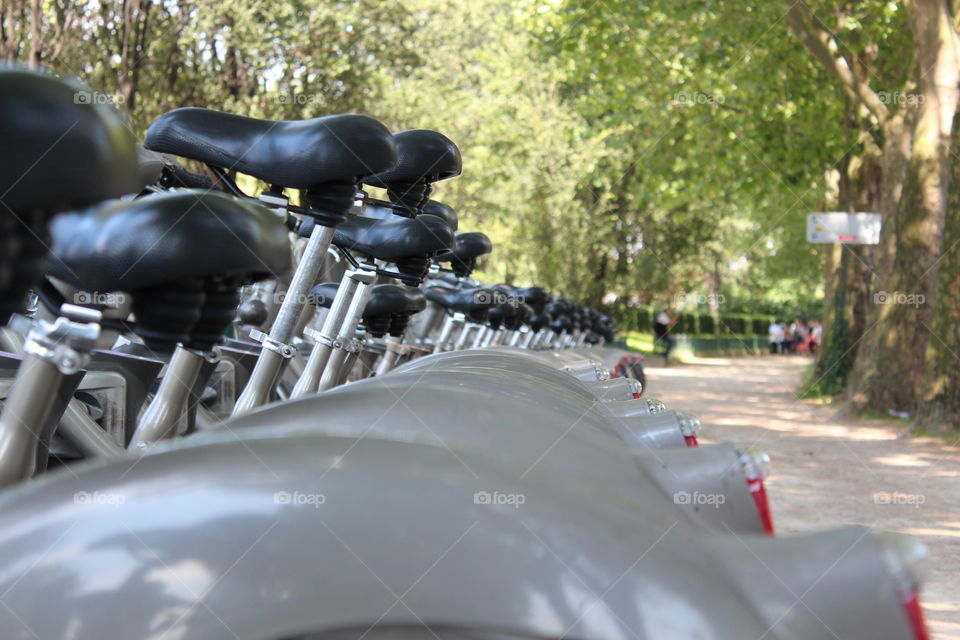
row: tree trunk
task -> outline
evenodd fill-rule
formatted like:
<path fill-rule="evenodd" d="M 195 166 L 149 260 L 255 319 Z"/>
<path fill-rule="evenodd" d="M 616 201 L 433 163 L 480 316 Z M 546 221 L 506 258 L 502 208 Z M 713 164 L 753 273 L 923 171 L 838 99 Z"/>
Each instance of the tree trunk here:
<path fill-rule="evenodd" d="M 41 59 L 42 42 L 41 31 L 41 27 L 43 15 L 43 7 L 42 0 L 32 0 L 30 8 L 30 15 L 31 19 L 30 26 L 29 54 L 28 55 L 27 65 L 35 68 L 39 66 Z"/>
<path fill-rule="evenodd" d="M 951 163 L 950 182 L 952 186 L 948 203 L 944 232 L 942 254 L 938 276 L 936 298 L 926 356 L 926 366 L 922 389 L 923 394 L 915 425 L 938 431 L 960 431 L 960 376 L 956 375 L 960 367 L 960 288 L 960 161 L 954 156 Z M 954 117 L 953 149 L 960 149 L 960 117 Z"/>
<path fill-rule="evenodd" d="M 851 246 L 851 268 L 848 274 L 851 321 L 849 333 L 851 358 L 855 358 L 860 341 L 866 329 L 866 321 L 872 293 L 871 281 L 873 276 L 873 252 L 871 247 L 863 245 Z M 880 210 L 880 189 L 882 177 L 880 151 L 873 146 L 866 149 L 864 153 L 851 167 L 851 195 L 854 211 L 865 212 L 876 212 Z"/>
<path fill-rule="evenodd" d="M 889 408 L 912 411 L 917 407 L 924 373 L 924 362 L 936 288 L 937 270 L 947 197 L 950 133 L 957 102 L 958 79 L 957 37 L 945 3 L 935 0 L 916 0 L 908 5 L 912 32 L 920 71 L 917 116 L 903 191 L 897 205 L 893 228 L 885 228 L 886 241 L 894 243 L 889 279 L 878 273 L 882 288 L 874 293 L 873 325 L 868 323 L 860 353 L 865 355 L 859 359 L 851 381 L 852 407 L 857 410 L 885 410 Z"/>

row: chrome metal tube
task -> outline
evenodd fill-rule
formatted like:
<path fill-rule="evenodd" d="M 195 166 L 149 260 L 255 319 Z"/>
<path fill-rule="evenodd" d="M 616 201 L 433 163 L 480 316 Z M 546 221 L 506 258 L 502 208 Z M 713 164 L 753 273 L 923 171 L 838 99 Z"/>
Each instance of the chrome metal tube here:
<path fill-rule="evenodd" d="M 342 279 L 329 311 L 320 330 L 321 337 L 328 341 L 332 341 L 337 337 L 338 332 L 346 317 L 349 305 L 357 291 L 358 281 L 351 277 L 352 272 L 347 272 Z M 328 362 L 333 349 L 330 345 L 322 341 L 317 341 L 311 351 L 305 367 L 291 393 L 291 398 L 296 398 L 316 391 L 322 374 Z"/>
<path fill-rule="evenodd" d="M 454 329 L 457 324 L 457 321 L 453 315 L 447 315 L 445 319 L 433 350 L 434 353 L 438 353 L 445 350 Z"/>
<path fill-rule="evenodd" d="M 386 350 L 379 362 L 377 366 L 375 375 L 380 376 L 384 375 L 394 368 L 399 356 L 400 346 L 402 342 L 402 336 L 387 336 L 386 341 Z"/>
<path fill-rule="evenodd" d="M 372 284 L 360 282 L 351 300 L 337 339 L 343 346 L 350 342 L 354 337 L 365 307 L 372 290 Z M 346 349 L 342 347 L 333 350 L 324 369 L 318 388 L 320 392 L 336 386 L 340 378 L 340 372 L 347 354 Z"/>
<path fill-rule="evenodd" d="M 276 319 L 269 333 L 269 339 L 274 343 L 286 345 L 293 339 L 293 332 L 309 293 L 315 283 L 324 259 L 335 233 L 335 228 L 316 225 L 313 230 L 303 254 L 299 262 Z M 233 411 L 232 416 L 242 415 L 267 402 L 286 360 L 282 355 L 264 345 L 247 385 L 238 399 Z"/>
<path fill-rule="evenodd" d="M 493 330 L 486 326 L 479 326 L 471 344 L 471 348 L 478 348 L 484 346 L 487 337 Z"/>
<path fill-rule="evenodd" d="M 474 330 L 479 330 L 483 327 L 474 323 L 466 322 L 463 326 L 460 333 L 457 337 L 452 350 L 461 350 L 466 348 L 469 337 Z"/>

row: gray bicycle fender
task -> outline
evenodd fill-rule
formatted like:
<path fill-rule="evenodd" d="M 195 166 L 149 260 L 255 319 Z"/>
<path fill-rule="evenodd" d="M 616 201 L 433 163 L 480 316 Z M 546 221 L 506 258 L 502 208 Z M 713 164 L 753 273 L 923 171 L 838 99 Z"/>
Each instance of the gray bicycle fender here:
<path fill-rule="evenodd" d="M 631 446 L 640 451 L 649 448 L 659 449 L 674 448 L 683 449 L 687 447 L 679 422 L 677 412 L 670 411 L 660 413 L 630 416 L 613 415 L 612 420 L 623 428 L 619 436 Z M 608 409 L 612 403 L 604 403 L 603 408 Z M 635 401 L 626 401 L 631 403 L 642 404 Z"/>
<path fill-rule="evenodd" d="M 684 447 L 667 456 L 641 442 L 625 448 L 621 439 L 605 429 L 596 415 L 565 406 L 561 398 L 546 404 L 534 389 L 525 397 L 506 396 L 504 387 L 512 384 L 509 378 L 496 378 L 479 384 L 474 370 L 401 375 L 363 381 L 322 394 L 266 408 L 231 421 L 225 426 L 234 432 L 265 425 L 281 426 L 292 431 L 319 430 L 326 434 L 357 438 L 369 437 L 423 440 L 454 452 L 465 447 L 508 458 L 527 469 L 544 464 L 620 494 L 650 510 L 723 532 L 758 530 L 759 522 L 745 479 L 731 447 L 723 445 L 699 450 Z M 704 516 L 701 496 L 705 496 L 711 511 Z M 687 502 L 676 497 L 684 491 L 692 496 Z M 739 475 L 739 482 L 729 482 L 731 472 Z"/>
<path fill-rule="evenodd" d="M 753 497 L 749 490 L 746 477 L 740 463 L 740 454 L 733 445 L 725 443 L 695 447 L 687 450 L 675 449 L 652 452 L 640 452 L 636 454 L 649 481 L 660 487 L 665 495 L 677 505 L 692 513 L 703 528 L 726 532 L 763 534 L 763 528 Z"/>
<path fill-rule="evenodd" d="M 59 640 L 176 638 L 180 640 L 275 639 L 344 628 L 383 625 L 435 625 L 532 635 L 603 640 L 685 638 L 768 638 L 780 640 L 854 640 L 907 640 L 910 636 L 890 578 L 884 576 L 879 551 L 860 527 L 782 541 L 754 537 L 706 536 L 620 503 L 603 491 L 538 467 L 516 483 L 498 483 L 496 478 L 517 473 L 494 459 L 464 450 L 458 460 L 438 447 L 365 439 L 279 435 L 267 428 L 237 436 L 228 432 L 202 434 L 193 441 L 160 446 L 146 456 L 60 473 L 6 492 L 0 498 L 0 625 L 5 638 Z"/>
<path fill-rule="evenodd" d="M 455 458 L 461 448 L 484 451 L 513 463 L 524 470 L 549 466 L 620 494 L 646 508 L 694 523 L 702 523 L 692 506 L 676 504 L 664 488 L 646 477 L 632 451 L 613 435 L 602 430 L 595 416 L 560 415 L 549 404 L 502 397 L 498 390 L 470 386 L 473 376 L 468 372 L 453 372 L 427 380 L 418 375 L 393 376 L 357 383 L 325 393 L 271 406 L 230 421 L 224 427 L 236 433 L 266 425 L 284 429 L 290 433 L 317 432 L 360 440 L 366 437 L 426 442 L 442 448 Z"/>
<path fill-rule="evenodd" d="M 475 349 L 434 354 L 414 360 L 399 367 L 388 375 L 417 371 L 448 371 L 466 368 L 491 370 L 501 373 L 509 371 L 515 374 L 549 381 L 566 389 L 567 393 L 575 394 L 590 401 L 596 400 L 597 396 L 590 386 L 558 368 L 547 365 L 535 359 L 514 353 L 504 353 L 489 349 Z M 604 386 L 600 391 L 606 391 Z"/>

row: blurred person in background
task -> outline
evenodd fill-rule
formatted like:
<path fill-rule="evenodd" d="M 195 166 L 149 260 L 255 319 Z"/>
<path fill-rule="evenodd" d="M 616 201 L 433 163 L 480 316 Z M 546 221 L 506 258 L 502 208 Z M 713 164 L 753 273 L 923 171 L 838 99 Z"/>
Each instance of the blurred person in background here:
<path fill-rule="evenodd" d="M 677 318 L 672 318 L 668 308 L 663 308 L 656 316 L 653 324 L 654 340 L 654 344 L 663 343 L 663 355 L 665 362 L 668 361 L 671 352 L 675 345 L 675 338 L 669 333 L 672 326 L 677 322 Z"/>
<path fill-rule="evenodd" d="M 796 318 L 791 325 L 790 330 L 792 337 L 792 341 L 791 350 L 796 353 L 801 354 L 806 354 L 808 347 L 809 329 L 801 318 Z"/>
<path fill-rule="evenodd" d="M 778 354 L 782 353 L 783 345 L 785 338 L 784 324 L 777 318 L 768 328 L 770 354 Z"/>

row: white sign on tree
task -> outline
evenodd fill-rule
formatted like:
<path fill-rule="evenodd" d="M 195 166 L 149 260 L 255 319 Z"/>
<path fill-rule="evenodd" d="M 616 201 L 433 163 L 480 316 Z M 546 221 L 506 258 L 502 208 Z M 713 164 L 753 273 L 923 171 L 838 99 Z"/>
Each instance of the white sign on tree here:
<path fill-rule="evenodd" d="M 836 243 L 874 245 L 878 244 L 882 225 L 882 214 L 859 212 L 855 213 L 835 212 L 809 213 L 807 223 L 807 241 L 813 243 Z"/>

